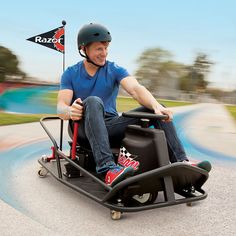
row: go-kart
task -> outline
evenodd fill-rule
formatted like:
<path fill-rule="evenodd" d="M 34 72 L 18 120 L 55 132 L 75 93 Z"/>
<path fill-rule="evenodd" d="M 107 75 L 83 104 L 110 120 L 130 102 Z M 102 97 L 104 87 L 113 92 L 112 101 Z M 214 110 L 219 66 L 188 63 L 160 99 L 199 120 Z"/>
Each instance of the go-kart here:
<path fill-rule="evenodd" d="M 170 163 L 165 135 L 162 130 L 149 127 L 149 122 L 155 120 L 162 120 L 168 118 L 164 115 L 159 115 L 143 112 L 135 112 L 130 111 L 122 114 L 122 116 L 140 118 L 140 125 L 128 125 L 121 145 L 133 155 L 129 156 L 120 153 L 120 147 L 112 149 L 115 161 L 121 165 L 133 167 L 136 171 L 134 175 L 125 179 L 112 187 L 107 185 L 96 172 L 92 153 L 90 148 L 79 145 L 77 140 L 78 122 L 69 123 L 69 133 L 71 133 L 72 141 L 69 141 L 69 154 L 65 154 L 62 149 L 63 131 L 63 121 L 58 117 L 45 117 L 40 120 L 40 123 L 52 142 L 52 156 L 47 156 L 43 155 L 39 160 L 41 167 L 37 174 L 41 177 L 45 177 L 48 172 L 59 181 L 73 189 L 85 195 L 93 200 L 110 209 L 111 219 L 120 219 L 122 212 L 134 212 L 184 203 L 190 206 L 193 202 L 207 198 L 207 193 L 201 188 L 208 178 L 208 171 L 182 162 Z M 45 124 L 49 120 L 58 120 L 61 122 L 60 127 L 60 147 Z"/>

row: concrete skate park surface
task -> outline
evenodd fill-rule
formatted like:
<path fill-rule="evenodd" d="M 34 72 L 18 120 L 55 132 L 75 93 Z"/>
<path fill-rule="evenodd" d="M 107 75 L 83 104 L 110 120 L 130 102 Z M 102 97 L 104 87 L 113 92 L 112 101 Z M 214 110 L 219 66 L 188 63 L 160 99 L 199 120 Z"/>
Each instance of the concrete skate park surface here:
<path fill-rule="evenodd" d="M 185 204 L 133 213 L 123 213 L 121 220 L 115 221 L 111 220 L 108 209 L 63 185 L 49 175 L 45 178 L 39 178 L 37 174 L 39 167 L 37 160 L 42 154 L 49 153 L 51 144 L 46 134 L 38 123 L 7 126 L 0 127 L 0 179 L 1 183 L 0 196 L 0 235 L 114 235 L 176 235 L 236 235 L 236 181 L 236 124 L 221 104 L 198 104 L 191 106 L 173 108 L 179 123 L 184 126 L 184 131 L 177 126 L 178 132 L 191 159 L 200 160 L 207 159 L 212 162 L 213 167 L 208 180 L 203 187 L 209 194 L 205 200 L 197 202 L 191 207 L 187 207 Z M 58 125 L 48 121 L 49 128 L 55 131 L 57 137 L 59 133 Z M 65 142 L 69 137 L 65 137 Z"/>

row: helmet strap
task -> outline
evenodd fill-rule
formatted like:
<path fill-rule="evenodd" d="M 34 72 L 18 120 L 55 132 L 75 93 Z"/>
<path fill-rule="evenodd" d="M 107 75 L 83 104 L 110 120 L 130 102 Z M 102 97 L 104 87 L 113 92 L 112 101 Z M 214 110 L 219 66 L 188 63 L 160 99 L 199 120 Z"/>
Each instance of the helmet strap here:
<path fill-rule="evenodd" d="M 85 51 L 85 55 L 81 53 L 81 49 L 79 49 L 79 53 L 82 57 L 86 58 L 87 62 L 92 64 L 96 66 L 96 67 L 100 67 L 99 68 L 104 66 L 105 65 L 101 66 L 93 62 L 88 56 L 86 52 L 86 49 L 84 49 Z"/>

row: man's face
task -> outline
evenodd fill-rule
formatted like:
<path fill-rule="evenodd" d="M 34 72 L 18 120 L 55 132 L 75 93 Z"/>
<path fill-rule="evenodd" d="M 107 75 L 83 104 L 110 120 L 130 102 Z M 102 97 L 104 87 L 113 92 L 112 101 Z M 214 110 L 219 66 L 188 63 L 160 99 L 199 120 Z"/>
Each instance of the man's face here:
<path fill-rule="evenodd" d="M 107 55 L 108 55 L 108 50 L 109 42 L 94 42 L 87 46 L 86 48 L 86 52 L 89 58 L 96 64 L 100 66 L 103 66 L 105 64 Z"/>

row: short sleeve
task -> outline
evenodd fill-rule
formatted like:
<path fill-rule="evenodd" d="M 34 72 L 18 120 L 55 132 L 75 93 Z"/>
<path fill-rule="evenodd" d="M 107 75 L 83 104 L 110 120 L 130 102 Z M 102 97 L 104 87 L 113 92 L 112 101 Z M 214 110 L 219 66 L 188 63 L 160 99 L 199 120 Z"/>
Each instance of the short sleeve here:
<path fill-rule="evenodd" d="M 117 65 L 117 64 L 114 63 L 113 66 L 114 73 L 117 81 L 118 82 L 120 83 L 121 80 L 126 77 L 130 75 L 126 69 L 122 67 Z"/>
<path fill-rule="evenodd" d="M 72 79 L 73 77 L 71 68 L 69 68 L 71 67 L 67 68 L 65 72 L 63 73 L 61 77 L 60 90 L 67 89 L 73 90 L 72 83 Z"/>

